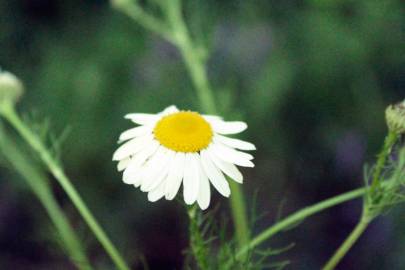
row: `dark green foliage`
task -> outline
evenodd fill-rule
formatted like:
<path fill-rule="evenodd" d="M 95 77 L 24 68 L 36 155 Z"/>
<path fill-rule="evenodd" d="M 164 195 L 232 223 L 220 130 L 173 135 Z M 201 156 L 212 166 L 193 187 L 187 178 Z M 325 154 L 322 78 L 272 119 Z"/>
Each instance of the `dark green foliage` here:
<path fill-rule="evenodd" d="M 281 199 L 286 198 L 283 214 L 338 193 L 362 185 L 361 167 L 364 161 L 372 162 L 386 131 L 383 112 L 386 105 L 404 99 L 403 3 L 398 0 L 219 1 L 194 1 L 187 1 L 185 16 L 197 41 L 209 48 L 208 73 L 213 82 L 221 112 L 230 120 L 242 119 L 249 123 L 249 128 L 243 138 L 254 142 L 257 146 L 255 170 L 245 170 L 244 190 L 251 206 L 254 192 L 259 189 L 257 204 L 258 215 L 269 210 L 269 215 L 257 222 L 252 234 L 275 222 Z M 143 253 L 153 269 L 178 269 L 183 265 L 182 248 L 187 248 L 185 219 L 178 218 L 180 212 L 173 202 L 148 203 L 141 192 L 123 184 L 111 159 L 119 133 L 131 125 L 121 117 L 128 112 L 156 112 L 168 105 L 175 104 L 184 109 L 198 109 L 198 102 L 178 53 L 171 45 L 140 27 L 124 16 L 113 11 L 106 1 L 0 1 L 0 67 L 13 72 L 23 80 L 28 90 L 19 106 L 24 109 L 37 108 L 37 119 L 49 118 L 54 135 L 69 130 L 62 150 L 58 150 L 66 170 L 100 221 L 137 268 L 143 268 L 134 255 Z M 334 249 L 328 245 L 337 246 L 357 215 L 361 204 L 355 204 L 350 211 L 337 210 L 318 217 L 312 225 L 303 224 L 296 230 L 286 232 L 285 239 L 270 246 L 284 246 L 294 240 L 298 245 L 287 253 L 293 257 L 291 269 L 318 269 Z M 359 244 L 345 265 L 345 269 L 397 269 L 405 264 L 403 253 L 405 238 L 403 231 L 404 214 L 393 211 L 384 224 L 376 227 L 377 233 L 364 236 L 369 240 Z M 8 213 L 0 223 L 0 268 L 13 268 L 2 264 L 6 260 L 12 263 L 27 259 L 27 263 L 46 269 L 49 260 L 28 257 L 30 252 L 23 248 L 14 250 L 8 243 L 9 229 L 22 217 L 29 219 L 36 214 L 29 197 L 19 196 L 19 206 L 14 203 L 19 189 L 13 189 L 14 182 L 2 172 L 0 181 L 1 211 Z M 229 234 L 218 226 L 222 236 L 211 241 L 212 233 L 206 232 L 203 239 L 218 263 L 228 261 L 235 252 L 235 242 L 229 239 Z M 58 255 L 48 253 L 37 228 L 28 224 L 24 228 L 39 245 L 31 249 L 43 250 L 42 257 L 59 259 Z M 103 254 L 94 242 L 90 247 L 93 260 L 104 266 Z M 257 269 L 266 264 L 284 260 L 271 257 L 260 265 L 236 264 L 243 269 Z M 226 205 L 224 198 L 214 197 L 213 204 Z M 248 256 L 259 262 L 262 255 L 255 252 Z M 391 248 L 372 247 L 377 242 Z M 67 199 L 56 190 L 62 203 Z M 374 252 L 381 256 L 368 256 Z M 219 243 L 225 243 L 219 251 Z"/>

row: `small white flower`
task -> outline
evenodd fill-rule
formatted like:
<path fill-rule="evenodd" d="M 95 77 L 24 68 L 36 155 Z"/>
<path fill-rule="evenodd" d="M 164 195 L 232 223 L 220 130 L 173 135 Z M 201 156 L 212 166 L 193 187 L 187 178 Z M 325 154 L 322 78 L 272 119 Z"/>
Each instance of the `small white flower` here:
<path fill-rule="evenodd" d="M 230 188 L 224 174 L 238 183 L 243 183 L 243 176 L 235 165 L 246 167 L 255 167 L 252 162 L 253 156 L 238 150 L 255 150 L 255 146 L 248 142 L 224 136 L 224 135 L 240 133 L 248 127 L 245 122 L 225 122 L 221 117 L 208 115 L 201 115 L 195 112 L 187 111 L 180 111 L 174 106 L 170 106 L 160 113 L 156 114 L 146 114 L 140 113 L 126 114 L 126 118 L 139 125 L 124 132 L 120 135 L 119 142 L 125 142 L 116 151 L 113 156 L 113 160 L 118 161 L 118 170 L 123 171 L 123 181 L 136 187 L 140 187 L 141 191 L 148 192 L 149 201 L 154 202 L 164 197 L 168 200 L 173 200 L 183 182 L 183 195 L 185 203 L 189 205 L 197 202 L 201 209 L 205 209 L 209 206 L 211 194 L 210 183 L 217 189 L 219 193 L 226 197 L 230 195 Z"/>

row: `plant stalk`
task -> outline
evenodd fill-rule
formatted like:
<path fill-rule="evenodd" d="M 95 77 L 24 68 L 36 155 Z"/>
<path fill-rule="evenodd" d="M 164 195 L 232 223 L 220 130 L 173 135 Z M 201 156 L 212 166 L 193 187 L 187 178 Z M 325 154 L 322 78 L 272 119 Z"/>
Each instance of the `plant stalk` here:
<path fill-rule="evenodd" d="M 63 212 L 52 193 L 48 180 L 41 171 L 31 164 L 28 158 L 8 136 L 2 128 L 0 128 L 0 147 L 4 155 L 9 162 L 15 169 L 26 181 L 28 185 L 45 209 L 48 215 L 60 236 L 63 244 L 62 248 L 66 249 L 73 264 L 80 270 L 93 270 L 86 255 L 85 250 Z"/>
<path fill-rule="evenodd" d="M 322 269 L 325 270 L 333 270 L 343 258 L 352 247 L 367 228 L 371 220 L 364 215 L 363 215 L 361 219 L 358 223 L 354 229 L 339 248 L 325 265 Z"/>
<path fill-rule="evenodd" d="M 290 215 L 271 226 L 260 233 L 255 237 L 246 245 L 241 248 L 236 255 L 237 260 L 238 259 L 249 251 L 253 249 L 262 243 L 266 240 L 278 233 L 285 230 L 290 227 L 296 224 L 313 215 L 323 211 L 327 209 L 340 204 L 360 197 L 364 195 L 367 189 L 365 188 L 359 188 L 333 197 L 322 201 L 315 204 L 311 206 L 306 207 Z"/>
<path fill-rule="evenodd" d="M 370 189 L 371 195 L 374 195 L 378 188 L 382 172 L 384 168 L 386 161 L 390 154 L 393 146 L 394 146 L 398 138 L 398 134 L 394 132 L 390 131 L 386 137 L 384 141 L 384 144 L 382 149 L 378 156 L 378 157 L 375 168 L 373 173 L 372 178 Z"/>
<path fill-rule="evenodd" d="M 197 218 L 197 207 L 195 205 L 188 207 L 187 211 L 189 219 L 189 226 L 190 244 L 191 250 L 198 265 L 199 269 L 204 270 L 209 269 L 207 263 L 208 254 L 204 240 L 200 230 Z"/>
<path fill-rule="evenodd" d="M 181 5 L 179 0 L 169 1 L 168 12 L 167 10 L 169 22 L 174 32 L 175 44 L 179 49 L 196 90 L 201 106 L 205 113 L 216 114 L 217 110 L 212 89 L 209 82 L 207 74 L 204 60 L 199 53 L 199 49 L 194 45 L 182 15 Z M 248 243 L 249 239 L 249 230 L 247 218 L 245 201 L 242 190 L 239 185 L 230 180 L 231 191 L 232 195 L 231 196 L 230 205 L 238 243 L 240 247 Z"/>
<path fill-rule="evenodd" d="M 333 270 L 343 258 L 358 239 L 366 229 L 371 221 L 380 213 L 373 213 L 369 211 L 373 206 L 379 199 L 379 192 L 382 187 L 382 174 L 387 160 L 391 152 L 392 148 L 395 144 L 398 138 L 398 134 L 390 130 L 384 141 L 383 147 L 380 153 L 379 153 L 375 168 L 374 167 L 370 188 L 366 187 L 366 197 L 363 203 L 363 212 L 359 222 L 351 233 L 325 265 L 323 270 Z"/>
<path fill-rule="evenodd" d="M 97 239 L 106 251 L 118 269 L 123 270 L 128 270 L 130 269 L 116 248 L 106 234 L 86 205 L 79 194 L 74 187 L 69 179 L 56 161 L 41 141 L 24 123 L 20 118 L 12 105 L 2 108 L 1 115 L 16 129 L 21 136 L 38 154 L 40 158 L 60 184 L 85 221 Z"/>
<path fill-rule="evenodd" d="M 244 245 L 249 243 L 250 237 L 250 233 L 249 226 L 247 222 L 246 211 L 246 207 L 244 201 L 244 196 L 242 190 L 239 185 L 232 180 L 228 179 L 230 186 L 232 195 L 230 197 L 231 203 L 230 203 L 232 214 L 233 219 L 235 224 L 238 228 L 235 232 L 240 247 Z"/>

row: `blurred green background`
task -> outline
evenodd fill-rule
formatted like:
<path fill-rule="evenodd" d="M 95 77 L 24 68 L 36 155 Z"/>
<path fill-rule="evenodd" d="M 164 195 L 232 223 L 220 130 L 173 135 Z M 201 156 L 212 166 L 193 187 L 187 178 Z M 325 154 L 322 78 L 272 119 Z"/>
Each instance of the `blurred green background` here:
<path fill-rule="evenodd" d="M 362 185 L 363 162 L 372 163 L 385 135 L 384 110 L 387 105 L 405 99 L 404 6 L 399 0 L 375 0 L 199 1 L 185 1 L 185 15 L 195 38 L 210 48 L 208 70 L 222 114 L 229 120 L 245 120 L 250 128 L 241 137 L 256 144 L 256 168 L 243 170 L 246 180 L 243 186 L 250 208 L 265 214 L 254 227 L 255 234 L 275 222 L 280 212 L 282 216 L 307 205 Z M 62 151 L 64 166 L 87 203 L 134 269 L 141 268 L 140 253 L 146 258 L 151 269 L 180 269 L 184 259 L 183 251 L 187 246 L 187 220 L 181 207 L 175 202 L 148 203 L 145 194 L 124 184 L 111 159 L 119 133 L 132 125 L 122 117 L 129 112 L 157 112 L 174 103 L 181 108 L 198 110 L 198 101 L 180 56 L 174 47 L 156 35 L 145 30 L 123 15 L 111 9 L 107 1 L 0 0 L 0 67 L 17 74 L 26 84 L 26 93 L 18 108 L 38 120 L 49 119 L 53 133 L 59 134 L 69 126 L 70 131 Z M 54 241 L 53 229 L 45 212 L 19 176 L 2 160 L 0 175 L 0 269 L 74 269 Z M 357 200 L 329 210 L 306 221 L 298 227 L 279 235 L 266 244 L 276 248 L 295 243 L 295 247 L 273 260 L 289 258 L 292 264 L 286 269 L 319 269 L 355 225 L 361 210 L 361 202 Z M 343 261 L 339 269 L 405 269 L 404 206 L 400 206 L 372 224 L 360 241 Z M 54 190 L 99 269 L 111 269 L 110 261 L 89 232 L 59 186 L 55 182 Z M 227 200 L 215 194 L 212 206 L 220 204 L 220 216 L 229 217 Z"/>

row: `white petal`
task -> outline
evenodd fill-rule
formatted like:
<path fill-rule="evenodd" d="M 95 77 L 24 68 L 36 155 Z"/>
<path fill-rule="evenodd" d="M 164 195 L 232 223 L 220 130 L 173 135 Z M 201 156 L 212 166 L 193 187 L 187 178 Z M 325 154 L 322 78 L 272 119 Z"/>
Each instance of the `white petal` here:
<path fill-rule="evenodd" d="M 254 163 L 249 160 L 253 159 L 253 156 L 249 154 L 238 151 L 218 143 L 213 142 L 209 147 L 214 152 L 216 156 L 224 161 L 240 166 L 247 167 L 254 167 Z"/>
<path fill-rule="evenodd" d="M 151 202 L 155 202 L 162 198 L 165 194 L 165 186 L 162 182 L 157 188 L 153 190 L 148 193 L 148 200 Z"/>
<path fill-rule="evenodd" d="M 133 138 L 138 137 L 149 134 L 152 132 L 152 128 L 148 126 L 137 126 L 139 127 L 132 128 L 123 132 L 120 136 L 119 139 L 120 142 L 128 140 Z"/>
<path fill-rule="evenodd" d="M 168 150 L 162 147 L 157 150 L 158 152 L 155 158 L 149 162 L 148 161 L 147 167 L 144 172 L 143 177 L 141 188 L 141 191 L 147 192 L 152 190 L 163 180 L 164 176 L 163 174 L 167 171 L 169 163 L 169 159 Z"/>
<path fill-rule="evenodd" d="M 178 112 L 179 111 L 177 107 L 174 105 L 172 105 L 164 109 L 161 113 L 163 115 L 167 115 Z"/>
<path fill-rule="evenodd" d="M 217 133 L 214 137 L 214 141 L 217 141 L 222 143 L 232 148 L 234 148 L 242 150 L 248 150 L 246 151 L 252 150 L 256 150 L 256 148 L 254 144 L 241 140 L 233 138 L 226 137 L 218 134 Z"/>
<path fill-rule="evenodd" d="M 129 119 L 133 122 L 140 125 L 151 125 L 157 121 L 160 117 L 159 115 L 155 114 L 137 113 L 126 114 L 124 118 Z"/>
<path fill-rule="evenodd" d="M 145 166 L 141 167 L 140 167 L 138 172 L 131 178 L 131 182 L 134 186 L 134 187 L 138 188 L 142 183 L 143 177 L 142 179 L 143 175 L 143 171 L 145 168 Z"/>
<path fill-rule="evenodd" d="M 227 198 L 230 194 L 230 188 L 228 183 L 223 175 L 218 169 L 212 162 L 206 150 L 202 150 L 204 151 L 201 151 L 201 159 L 204 170 L 210 181 L 213 185 L 218 191 L 220 193 Z"/>
<path fill-rule="evenodd" d="M 185 154 L 180 152 L 177 152 L 173 160 L 173 162 L 169 170 L 169 172 L 168 176 L 166 180 L 165 192 L 166 196 L 165 196 L 167 200 L 172 200 L 176 195 L 180 187 L 183 178 L 184 170 Z"/>
<path fill-rule="evenodd" d="M 126 171 L 124 171 L 124 176 L 123 180 L 127 183 L 134 184 L 136 187 L 142 184 L 146 176 L 149 172 L 151 165 L 153 165 L 157 163 L 159 159 L 163 156 L 164 150 L 160 145 L 150 157 L 149 159 L 144 160 L 144 162 L 141 162 L 136 156 L 134 159 L 134 164 L 131 163 L 128 167 Z M 135 162 L 139 162 L 136 165 Z"/>
<path fill-rule="evenodd" d="M 113 155 L 113 160 L 121 160 L 135 154 L 141 150 L 153 140 L 153 135 L 146 135 L 144 136 L 135 138 L 125 143 L 118 148 Z"/>
<path fill-rule="evenodd" d="M 117 170 L 120 171 L 121 171 L 127 168 L 128 164 L 129 164 L 131 159 L 130 158 L 126 158 L 118 162 L 117 166 Z"/>
<path fill-rule="evenodd" d="M 202 116 L 205 120 L 209 122 L 212 121 L 223 121 L 222 117 L 214 115 L 202 115 Z"/>
<path fill-rule="evenodd" d="M 123 178 L 123 182 L 127 184 L 134 184 L 137 188 L 139 182 L 140 182 L 143 170 L 144 170 L 144 166 L 141 165 L 141 166 L 130 168 L 132 169 L 127 169 L 124 171 Z"/>
<path fill-rule="evenodd" d="M 194 203 L 197 199 L 199 190 L 199 173 L 198 154 L 192 153 L 187 153 L 186 155 L 184 167 L 183 191 L 184 200 L 186 204 L 190 205 Z"/>
<path fill-rule="evenodd" d="M 159 172 L 155 174 L 156 176 L 151 177 L 143 179 L 143 183 L 149 183 L 145 186 L 141 186 L 141 191 L 149 192 L 153 190 L 157 187 L 162 184 L 164 185 L 164 181 L 167 177 L 169 169 L 169 165 L 165 165 L 163 169 L 159 170 Z"/>
<path fill-rule="evenodd" d="M 210 195 L 211 197 L 210 190 L 210 186 L 208 178 L 203 169 L 202 164 L 201 157 L 199 157 L 199 172 L 200 176 L 199 177 L 200 181 L 199 192 L 197 200 L 198 204 L 202 210 L 203 210 L 207 209 L 210 203 Z"/>
<path fill-rule="evenodd" d="M 216 156 L 215 152 L 212 151 L 212 148 L 208 148 L 207 151 L 211 159 L 216 166 L 223 172 L 235 181 L 239 183 L 243 183 L 243 176 L 240 172 L 235 165 L 228 162 L 226 162 L 220 159 Z"/>
<path fill-rule="evenodd" d="M 155 140 L 154 140 L 148 145 L 146 145 L 144 149 L 132 157 L 131 160 L 128 165 L 124 172 L 123 177 L 123 181 L 126 183 L 131 184 L 135 184 L 134 179 L 137 173 L 140 169 L 147 159 L 155 153 L 159 146 L 159 143 Z"/>
<path fill-rule="evenodd" d="M 223 134 L 234 134 L 239 133 L 243 131 L 247 128 L 247 124 L 244 122 L 239 121 L 229 122 L 210 118 L 212 119 L 207 119 L 207 120 L 211 125 L 213 129 L 216 133 Z"/>
<path fill-rule="evenodd" d="M 141 190 L 146 192 L 154 190 L 156 187 L 162 183 L 164 179 L 166 179 L 173 159 L 175 155 L 174 151 L 169 150 L 165 152 L 165 153 L 162 157 L 157 164 L 151 165 L 152 166 L 156 166 L 155 168 L 151 168 L 151 171 L 149 175 L 146 175 L 142 186 L 141 185 Z"/>

